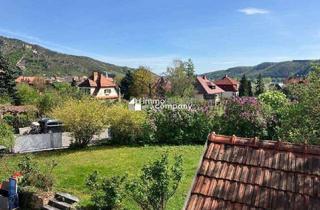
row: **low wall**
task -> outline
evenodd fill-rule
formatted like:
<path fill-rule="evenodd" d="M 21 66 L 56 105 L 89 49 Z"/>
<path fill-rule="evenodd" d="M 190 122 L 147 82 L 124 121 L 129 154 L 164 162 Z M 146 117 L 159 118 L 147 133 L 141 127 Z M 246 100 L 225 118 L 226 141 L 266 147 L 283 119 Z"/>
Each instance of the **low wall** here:
<path fill-rule="evenodd" d="M 64 133 L 51 133 L 49 134 L 41 134 L 27 135 L 17 136 L 15 142 L 15 144 L 12 150 L 15 153 L 19 153 L 30 152 L 46 150 L 63 148 L 62 141 L 62 135 Z"/>
<path fill-rule="evenodd" d="M 71 133 L 65 132 L 61 133 L 56 133 L 40 134 L 24 135 L 20 135 L 16 136 L 15 143 L 15 144 L 12 150 L 13 153 L 23 153 L 41 151 L 49 150 L 66 148 L 69 147 L 73 140 Z M 108 129 L 105 129 L 101 134 L 93 136 L 93 141 L 98 141 L 102 139 L 108 139 L 109 137 L 109 133 Z"/>

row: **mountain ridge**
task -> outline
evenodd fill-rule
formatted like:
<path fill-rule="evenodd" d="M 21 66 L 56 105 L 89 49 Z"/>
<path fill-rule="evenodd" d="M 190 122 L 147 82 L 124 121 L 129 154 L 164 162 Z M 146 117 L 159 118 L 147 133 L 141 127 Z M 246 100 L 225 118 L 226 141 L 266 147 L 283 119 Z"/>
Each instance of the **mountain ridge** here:
<path fill-rule="evenodd" d="M 86 56 L 74 55 L 70 55 L 65 53 L 61 53 L 36 44 L 32 44 L 15 38 L 8 38 L 0 35 L 0 52 L 9 60 L 10 64 L 18 66 L 22 71 L 23 75 L 33 75 L 56 76 L 65 76 L 88 75 L 92 71 L 106 72 L 117 75 L 124 75 L 127 71 L 131 71 L 136 69 L 125 66 L 120 66 L 97 60 Z"/>
<path fill-rule="evenodd" d="M 240 66 L 229 68 L 225 70 L 221 70 L 205 73 L 204 74 L 210 79 L 218 79 L 224 76 L 224 75 L 228 75 L 232 77 L 239 78 L 244 74 L 250 78 L 256 78 L 260 73 L 264 77 L 269 77 L 273 79 L 284 79 L 293 76 L 306 76 L 312 69 L 312 64 L 320 64 L 320 60 L 297 60 L 277 62 L 264 62 L 254 66 Z"/>

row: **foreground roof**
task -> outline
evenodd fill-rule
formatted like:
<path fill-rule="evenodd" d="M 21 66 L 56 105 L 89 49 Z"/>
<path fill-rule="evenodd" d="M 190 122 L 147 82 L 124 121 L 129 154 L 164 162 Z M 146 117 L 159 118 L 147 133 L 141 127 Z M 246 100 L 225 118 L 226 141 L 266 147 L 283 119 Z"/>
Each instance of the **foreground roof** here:
<path fill-rule="evenodd" d="M 223 90 L 212 82 L 213 81 L 208 80 L 205 76 L 197 76 L 197 80 L 205 91 L 207 95 L 208 94 L 219 94 L 224 92 L 224 90 Z"/>
<path fill-rule="evenodd" d="M 186 202 L 185 209 L 189 210 L 194 209 L 305 209 L 319 209 L 320 205 L 320 147 L 309 145 L 301 145 L 271 141 L 259 141 L 255 139 L 240 138 L 233 136 L 224 136 L 212 134 L 209 135 L 205 151 L 195 178 L 193 184 L 190 194 Z"/>

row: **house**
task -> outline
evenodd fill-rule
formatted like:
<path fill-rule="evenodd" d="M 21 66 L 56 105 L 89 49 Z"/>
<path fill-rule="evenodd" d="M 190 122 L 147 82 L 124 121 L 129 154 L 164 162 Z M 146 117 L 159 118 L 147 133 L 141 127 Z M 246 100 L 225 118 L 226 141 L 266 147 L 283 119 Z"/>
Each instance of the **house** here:
<path fill-rule="evenodd" d="M 99 72 L 93 72 L 91 76 L 90 77 L 86 79 L 78 85 L 79 88 L 88 94 L 94 96 L 99 99 L 115 99 L 119 98 L 118 88 L 116 84 L 114 83 L 113 79 L 107 76 L 106 76 Z"/>
<path fill-rule="evenodd" d="M 234 136 L 224 136 L 211 133 L 208 138 L 204 153 L 195 176 L 192 188 L 186 201 L 184 209 L 188 210 L 195 209 L 319 209 L 320 203 L 320 147 L 312 145 L 303 145 L 272 141 L 260 141 L 255 138 L 251 139 L 247 138 L 241 138 Z"/>
<path fill-rule="evenodd" d="M 227 75 L 225 75 L 222 79 L 214 81 L 214 85 L 215 84 L 220 87 L 220 88 L 224 90 L 224 94 L 223 92 L 222 97 L 226 98 L 230 98 L 236 96 L 238 96 L 239 92 L 239 83 L 238 81 L 231 78 Z"/>
<path fill-rule="evenodd" d="M 212 100 L 215 102 L 219 102 L 223 93 L 224 93 L 224 90 L 223 90 L 218 86 L 211 81 L 207 79 L 207 77 L 203 75 L 204 76 L 197 76 L 196 79 L 196 83 L 195 87 L 196 91 L 195 97 L 199 99 Z"/>
<path fill-rule="evenodd" d="M 23 76 L 19 76 L 15 81 L 17 84 L 24 83 L 31 85 L 33 85 L 35 80 L 36 80 L 37 77 L 31 77 Z"/>
<path fill-rule="evenodd" d="M 298 77 L 292 76 L 294 77 L 290 77 L 285 80 L 284 79 L 284 83 L 283 81 L 284 85 L 289 86 L 287 85 L 298 84 L 307 84 L 307 81 L 305 77 Z"/>

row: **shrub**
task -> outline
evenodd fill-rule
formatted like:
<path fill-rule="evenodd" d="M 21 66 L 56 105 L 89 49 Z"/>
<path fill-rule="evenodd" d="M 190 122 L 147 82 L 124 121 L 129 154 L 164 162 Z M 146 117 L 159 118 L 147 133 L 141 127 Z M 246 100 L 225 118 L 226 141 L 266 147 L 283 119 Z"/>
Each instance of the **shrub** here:
<path fill-rule="evenodd" d="M 4 146 L 8 149 L 9 149 L 13 146 L 14 142 L 14 135 L 13 128 L 7 124 L 1 121 L 0 122 L 0 145 Z"/>
<path fill-rule="evenodd" d="M 23 175 L 23 177 L 20 184 L 22 187 L 34 187 L 39 190 L 44 191 L 51 191 L 54 183 L 54 180 L 52 174 L 53 169 L 57 166 L 57 164 L 54 160 L 51 162 L 47 164 L 47 168 L 43 171 L 40 170 L 38 164 L 29 156 L 25 156 L 22 160 L 18 165 L 18 167 L 20 171 Z"/>
<path fill-rule="evenodd" d="M 36 119 L 36 115 L 34 111 L 29 111 L 29 112 L 16 115 L 7 114 L 3 116 L 3 120 L 8 124 L 13 127 L 16 133 L 17 133 L 19 132 L 19 128 L 30 126 L 31 123 Z"/>
<path fill-rule="evenodd" d="M 85 99 L 81 100 L 69 99 L 61 106 L 54 108 L 50 115 L 53 117 L 62 121 L 67 131 L 71 132 L 75 139 L 73 146 L 79 147 L 83 147 L 87 146 L 92 139 L 94 134 L 99 134 L 103 128 L 107 127 L 106 122 L 106 118 L 107 116 L 106 111 L 106 107 L 100 101 L 93 99 Z"/>
<path fill-rule="evenodd" d="M 179 109 L 175 110 L 167 109 L 156 111 L 151 111 L 150 116 L 152 122 L 154 135 L 155 140 L 163 144 L 185 144 L 198 143 L 202 144 L 206 141 L 207 135 L 213 130 L 212 122 L 212 118 L 207 114 L 203 111 L 189 110 Z"/>
<path fill-rule="evenodd" d="M 54 108 L 63 102 L 61 96 L 54 92 L 47 92 L 40 96 L 37 102 L 37 107 L 41 116 L 46 114 L 50 112 Z"/>
<path fill-rule="evenodd" d="M 264 138 L 267 134 L 267 123 L 263 111 L 261 103 L 256 99 L 252 97 L 244 97 L 240 98 L 234 98 L 229 100 L 226 104 L 225 112 L 220 118 L 220 128 L 222 133 L 228 135 L 233 135 L 233 134 L 244 137 L 256 137 Z"/>
<path fill-rule="evenodd" d="M 90 190 L 91 200 L 93 204 L 94 209 L 103 210 L 108 210 L 123 209 L 123 207 L 122 202 L 125 195 L 124 190 L 125 192 L 124 183 L 126 177 L 115 176 L 110 178 L 100 178 L 97 171 L 95 171 L 87 178 L 86 183 L 87 188 Z"/>
<path fill-rule="evenodd" d="M 146 165 L 141 169 L 142 173 L 140 177 L 134 180 L 127 184 L 127 190 L 130 197 L 139 205 L 141 209 L 164 210 L 169 200 L 175 193 L 178 188 L 182 178 L 183 174 L 183 162 L 181 156 L 176 156 L 174 164 L 170 167 L 168 155 L 166 152 L 160 159 Z"/>
<path fill-rule="evenodd" d="M 146 144 L 151 142 L 150 126 L 148 122 L 147 114 L 142 111 L 138 112 L 129 110 L 125 107 L 121 105 L 114 105 L 108 109 L 107 114 L 108 118 L 108 122 L 110 125 L 110 130 L 112 137 L 112 142 L 115 144 L 127 144 L 131 145 L 136 144 Z"/>
<path fill-rule="evenodd" d="M 13 103 L 13 101 L 11 97 L 7 95 L 0 95 L 0 104 L 7 105 L 11 105 L 9 104 Z"/>

